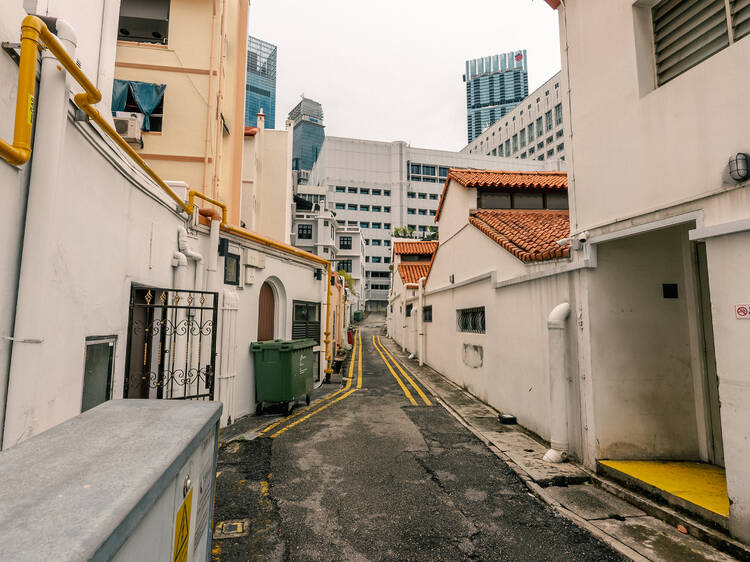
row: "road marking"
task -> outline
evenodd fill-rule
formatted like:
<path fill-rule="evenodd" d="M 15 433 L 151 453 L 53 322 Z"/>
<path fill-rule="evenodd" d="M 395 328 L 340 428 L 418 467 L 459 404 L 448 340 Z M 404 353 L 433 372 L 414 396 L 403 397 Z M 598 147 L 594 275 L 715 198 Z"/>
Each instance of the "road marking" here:
<path fill-rule="evenodd" d="M 416 401 L 413 397 L 409 390 L 404 384 L 393 369 L 379 348 L 377 344 L 374 335 L 372 341 L 375 348 L 377 350 L 386 366 L 401 388 L 407 398 L 411 401 L 412 405 L 416 406 L 418 405 Z"/>
<path fill-rule="evenodd" d="M 356 335 L 354 341 L 354 347 L 352 353 L 352 358 L 349 365 L 348 378 L 345 386 L 334 392 L 325 396 L 306 407 L 269 425 L 258 433 L 261 435 L 283 424 L 288 421 L 296 418 L 317 407 L 326 401 L 331 399 L 348 390 L 351 386 L 353 378 L 353 372 L 356 355 L 358 349 Z M 361 370 L 361 348 L 360 350 L 360 372 Z"/>
<path fill-rule="evenodd" d="M 326 404 L 278 430 L 270 436 L 273 439 L 277 438 L 290 429 L 303 422 L 334 404 L 346 398 L 361 388 L 362 370 L 362 354 L 361 335 L 358 330 L 359 341 L 355 338 L 354 346 L 350 363 L 349 372 L 349 379 L 343 388 L 320 401 L 318 405 L 329 399 Z M 351 388 L 353 377 L 353 366 L 358 353 L 359 353 L 358 368 L 358 377 L 359 379 L 357 388 Z M 291 419 L 296 416 L 290 416 L 274 425 L 277 426 Z M 330 401 L 330 399 L 342 392 L 345 393 Z M 299 413 L 310 410 L 312 406 L 311 406 Z M 271 429 L 271 425 L 266 429 Z"/>
<path fill-rule="evenodd" d="M 432 406 L 433 404 L 422 390 L 407 373 L 401 366 L 398 360 L 395 359 L 385 347 L 382 343 L 378 335 L 378 342 L 388 356 L 401 373 L 408 381 L 412 385 L 419 395 L 423 400 L 427 406 Z"/>

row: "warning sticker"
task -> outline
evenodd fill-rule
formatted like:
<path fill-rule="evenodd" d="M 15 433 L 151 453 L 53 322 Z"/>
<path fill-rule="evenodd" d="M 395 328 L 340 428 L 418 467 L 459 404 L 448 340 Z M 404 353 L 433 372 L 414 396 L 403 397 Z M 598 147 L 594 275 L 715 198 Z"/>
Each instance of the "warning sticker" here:
<path fill-rule="evenodd" d="M 176 515 L 174 549 L 173 562 L 186 562 L 188 557 L 192 495 L 193 491 L 191 488 Z"/>
<path fill-rule="evenodd" d="M 750 319 L 750 304 L 739 304 L 734 307 L 735 311 L 735 315 L 736 319 Z"/>

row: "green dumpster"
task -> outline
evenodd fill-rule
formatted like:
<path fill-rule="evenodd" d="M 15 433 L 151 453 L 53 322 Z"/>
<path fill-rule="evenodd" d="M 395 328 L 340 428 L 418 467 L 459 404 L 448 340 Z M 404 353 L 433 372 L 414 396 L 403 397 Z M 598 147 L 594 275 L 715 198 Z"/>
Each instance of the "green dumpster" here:
<path fill-rule="evenodd" d="M 360 311 L 355 311 L 353 315 L 353 318 L 355 322 L 358 322 L 362 320 L 362 312 Z"/>
<path fill-rule="evenodd" d="M 304 396 L 308 405 L 310 401 L 310 395 L 313 386 L 314 372 L 314 356 L 313 347 L 318 344 L 313 339 L 298 339 L 289 341 L 279 340 L 255 342 L 250 345 L 250 351 L 254 357 L 257 407 L 256 412 L 260 415 L 267 404 L 276 403 L 285 403 L 287 412 L 291 411 L 297 398 Z"/>

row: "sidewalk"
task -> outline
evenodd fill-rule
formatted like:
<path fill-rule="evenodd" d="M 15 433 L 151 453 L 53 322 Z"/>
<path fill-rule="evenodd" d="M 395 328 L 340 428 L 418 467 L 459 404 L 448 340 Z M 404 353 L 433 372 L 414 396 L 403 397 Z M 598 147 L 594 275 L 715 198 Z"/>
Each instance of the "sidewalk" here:
<path fill-rule="evenodd" d="M 659 505 L 593 473 L 580 465 L 569 462 L 557 464 L 545 462 L 542 458 L 548 447 L 539 438 L 515 424 L 502 424 L 497 417 L 499 413 L 428 366 L 419 367 L 417 361 L 409 359 L 392 340 L 384 337 L 381 342 L 437 399 L 459 421 L 482 441 L 517 474 L 533 494 L 553 507 L 560 513 L 610 545 L 623 555 L 633 560 L 672 561 L 694 560 L 701 561 L 750 560 L 750 548 L 669 508 Z M 712 546 L 733 554 L 734 558 Z"/>

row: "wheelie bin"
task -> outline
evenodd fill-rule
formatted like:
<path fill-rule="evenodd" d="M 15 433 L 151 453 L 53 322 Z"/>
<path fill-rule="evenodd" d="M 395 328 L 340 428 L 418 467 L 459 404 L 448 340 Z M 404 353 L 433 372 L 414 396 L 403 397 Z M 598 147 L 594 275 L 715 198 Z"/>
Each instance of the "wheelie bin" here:
<path fill-rule="evenodd" d="M 256 393 L 256 414 L 261 415 L 265 406 L 274 403 L 284 403 L 287 412 L 291 412 L 297 399 L 304 396 L 309 406 L 313 383 L 314 356 L 313 347 L 318 344 L 311 339 L 277 340 L 250 343 L 250 351 L 254 357 Z"/>

